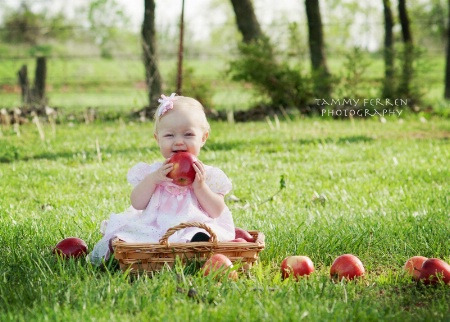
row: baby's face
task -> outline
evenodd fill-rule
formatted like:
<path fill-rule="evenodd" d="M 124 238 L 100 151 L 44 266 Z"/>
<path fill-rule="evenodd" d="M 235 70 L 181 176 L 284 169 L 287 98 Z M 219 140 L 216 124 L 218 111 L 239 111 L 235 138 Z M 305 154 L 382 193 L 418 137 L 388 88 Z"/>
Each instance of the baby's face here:
<path fill-rule="evenodd" d="M 175 109 L 169 111 L 160 119 L 155 137 L 158 143 L 161 152 L 164 158 L 169 158 L 173 152 L 186 151 L 196 156 L 199 155 L 201 147 L 205 144 L 208 134 L 202 127 L 198 117 L 197 113 L 184 109 L 175 108 Z"/>

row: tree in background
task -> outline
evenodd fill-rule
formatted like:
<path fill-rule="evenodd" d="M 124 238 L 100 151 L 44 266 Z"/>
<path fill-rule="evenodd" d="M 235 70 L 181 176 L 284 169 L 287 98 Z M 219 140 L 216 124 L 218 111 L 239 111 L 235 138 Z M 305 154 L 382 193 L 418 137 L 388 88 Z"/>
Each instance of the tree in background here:
<path fill-rule="evenodd" d="M 333 94 L 344 93 L 341 97 L 356 96 L 353 84 L 361 84 L 361 95 L 376 95 L 374 90 L 383 91 L 384 96 L 408 98 L 416 93 L 417 82 L 422 80 L 419 74 L 425 65 L 434 63 L 417 59 L 418 49 L 424 48 L 427 56 L 437 56 L 436 52 L 442 51 L 447 43 L 447 10 L 448 0 L 409 0 L 406 7 L 406 0 L 386 0 L 374 2 L 328 0 L 320 2 L 321 13 L 327 13 L 327 18 L 331 23 L 322 25 L 327 37 L 328 56 L 341 62 L 337 75 L 341 71 L 345 74 L 360 62 L 355 54 L 348 65 L 342 64 L 341 58 L 353 46 L 360 47 L 359 55 L 378 59 L 378 54 L 370 51 L 380 50 L 383 45 L 378 38 L 384 27 L 385 73 L 382 79 L 370 70 L 359 79 L 347 77 L 347 82 L 333 83 Z M 69 60 L 79 57 L 98 57 L 99 48 L 103 47 L 101 58 L 113 58 L 118 53 L 117 59 L 134 58 L 141 54 L 146 61 L 146 78 L 149 88 L 145 90 L 150 104 L 154 104 L 160 94 L 162 81 L 157 68 L 155 36 L 158 38 L 158 54 L 165 47 L 164 58 L 173 59 L 173 51 L 175 21 L 169 21 L 166 30 L 163 24 L 156 35 L 154 23 L 140 33 L 123 27 L 122 14 L 126 19 L 126 11 L 119 0 L 91 0 L 78 7 L 75 18 L 65 17 L 63 9 L 57 24 L 53 23 L 56 13 L 53 9 L 58 0 L 37 1 L 19 0 L 9 7 L 5 2 L 0 3 L 2 20 L 0 24 L 1 50 L 8 57 L 36 57 L 48 53 L 55 58 Z M 254 0 L 232 1 L 211 0 L 211 14 L 209 18 L 221 36 L 212 39 L 188 37 L 187 57 L 205 58 L 218 57 L 225 51 L 234 51 L 234 44 L 247 45 L 256 41 L 257 45 L 246 51 L 240 50 L 240 55 L 247 55 L 248 71 L 252 70 L 253 78 L 243 75 L 243 68 L 239 77 L 249 86 L 251 82 L 263 104 L 271 101 L 273 108 L 305 104 L 304 94 L 316 95 L 314 72 L 308 73 L 304 65 L 310 63 L 319 66 L 321 60 L 326 63 L 325 55 L 311 53 L 323 35 L 313 36 L 313 17 L 307 10 L 308 24 L 300 24 L 296 47 L 287 42 L 289 31 L 284 30 L 290 21 L 301 21 L 303 17 L 293 14 L 293 10 L 284 11 L 269 25 L 259 24 L 255 13 L 267 11 L 269 6 L 253 9 Z M 76 82 L 81 82 L 88 72 L 79 77 L 68 68 L 61 79 L 70 85 L 72 79 Z M 227 8 L 227 21 L 219 24 L 216 16 L 218 3 Z M 382 3 L 391 10 L 383 26 L 380 22 L 382 16 L 378 13 Z M 306 0 L 296 4 L 302 11 L 321 0 Z M 397 20 L 397 2 L 399 11 L 406 13 L 406 22 L 396 31 L 400 24 Z M 405 34 L 409 35 L 410 43 L 414 45 L 413 50 L 409 50 L 400 43 Z M 147 30 L 153 30 L 153 43 L 143 41 Z M 9 83 L 15 83 L 15 73 L 10 73 Z M 357 37 L 353 37 L 355 24 L 359 24 Z M 106 72 L 102 72 L 101 81 L 109 79 Z M 297 78 L 297 69 L 307 77 Z M 434 75 L 428 81 L 441 84 L 442 80 L 435 81 Z M 212 84 L 217 88 L 216 84 L 202 77 L 202 81 Z M 64 39 L 60 36 L 64 30 L 69 36 Z M 200 68 L 191 68 L 191 74 L 195 74 Z M 205 29 L 212 26 L 201 21 Z M 53 58 L 48 60 L 50 68 L 54 62 Z M 137 79 L 133 73 L 134 81 L 142 80 L 143 75 Z M 141 25 L 155 19 L 154 15 Z M 311 43 L 305 46 L 308 35 Z M 408 15 L 415 23 L 409 24 Z M 156 90 L 151 85 L 160 83 Z M 404 59 L 410 53 L 412 60 Z M 239 28 L 229 28 L 230 23 Z M 52 80 L 50 86 L 60 80 Z M 307 57 L 308 48 L 312 57 Z M 160 40 L 171 38 L 169 42 Z M 200 24 L 195 20 L 196 28 Z M 159 3 L 155 0 L 151 4 Z M 292 91 L 295 86 L 298 90 Z"/>
<path fill-rule="evenodd" d="M 262 97 L 268 97 L 272 106 L 276 109 L 289 107 L 300 108 L 311 99 L 309 86 L 310 80 L 303 76 L 300 66 L 293 66 L 286 60 L 280 60 L 276 52 L 275 47 L 268 36 L 264 35 L 260 28 L 258 21 L 254 12 L 251 0 L 231 0 L 235 13 L 238 27 L 243 37 L 243 43 L 239 44 L 239 57 L 230 62 L 229 74 L 233 80 L 240 81 L 244 81 L 252 84 Z"/>
<path fill-rule="evenodd" d="M 7 17 L 5 23 L 4 23 L 6 31 L 3 38 L 5 42 L 10 43 L 26 43 L 32 45 L 36 45 L 39 40 L 42 36 L 42 23 L 43 19 L 42 14 L 36 14 L 32 12 L 26 4 L 22 3 L 19 10 Z"/>
<path fill-rule="evenodd" d="M 414 26 L 413 24 L 414 41 L 416 46 L 419 45 L 434 50 L 445 50 L 445 46 L 447 34 L 447 13 L 448 5 L 446 0 L 431 0 L 423 1 L 411 0 L 408 4 L 408 12 L 411 17 L 414 17 L 414 20 L 420 22 Z"/>
<path fill-rule="evenodd" d="M 314 87 L 315 95 L 322 98 L 330 96 L 331 87 L 330 74 L 327 66 L 324 45 L 324 41 L 322 23 L 319 2 L 319 0 L 305 0 L 305 4 L 308 23 L 309 41 L 310 55 L 312 67 L 312 75 L 314 83 Z"/>
<path fill-rule="evenodd" d="M 252 84 L 262 97 L 268 97 L 270 100 L 270 110 L 277 110 L 281 108 L 292 108 L 301 109 L 311 100 L 310 79 L 302 75 L 301 67 L 298 65 L 291 66 L 288 60 L 279 58 L 274 51 L 274 47 L 268 37 L 262 36 L 261 38 L 248 44 L 239 44 L 240 56 L 230 62 L 230 68 L 229 73 L 233 80 L 246 82 Z"/>
<path fill-rule="evenodd" d="M 243 40 L 246 44 L 259 38 L 263 35 L 258 21 L 254 12 L 253 4 L 251 0 L 231 0 L 232 5 L 235 13 L 237 26 L 243 37 Z"/>
<path fill-rule="evenodd" d="M 162 86 L 162 80 L 159 72 L 157 59 L 156 42 L 155 17 L 155 0 L 145 0 L 144 5 L 144 19 L 141 32 L 142 38 L 143 57 L 146 75 L 146 81 L 148 93 L 148 100 L 150 109 L 157 104 L 157 101 L 161 94 Z"/>
<path fill-rule="evenodd" d="M 95 43 L 99 46 L 101 57 L 106 58 L 113 58 L 113 50 L 117 45 L 115 41 L 121 31 L 128 24 L 128 18 L 124 12 L 123 6 L 116 0 L 91 0 L 89 3 L 87 15 L 90 30 L 95 36 Z"/>
<path fill-rule="evenodd" d="M 450 0 L 448 0 L 448 17 L 447 38 L 446 60 L 445 81 L 445 90 L 444 95 L 445 99 L 446 99 L 450 100 Z"/>
<path fill-rule="evenodd" d="M 394 50 L 393 43 L 394 45 L 393 28 L 394 24 L 391 7 L 391 0 L 383 0 L 384 16 L 384 27 L 385 31 L 384 40 L 384 55 L 385 73 L 382 91 L 384 98 L 393 98 L 395 90 L 394 85 Z"/>
<path fill-rule="evenodd" d="M 414 58 L 414 47 L 409 18 L 406 6 L 406 0 L 398 0 L 398 6 L 399 16 L 401 27 L 402 37 L 404 45 L 403 51 L 402 72 L 401 76 L 398 90 L 398 94 L 406 98 L 410 98 L 414 96 L 412 92 L 411 86 L 411 82 L 413 78 L 414 70 L 413 66 Z"/>
<path fill-rule="evenodd" d="M 51 51 L 52 44 L 56 41 L 65 41 L 73 37 L 73 33 L 74 26 L 71 21 L 66 18 L 63 13 L 59 12 L 51 14 L 44 10 L 41 12 L 32 12 L 27 2 L 22 2 L 17 10 L 10 13 L 4 17 L 4 28 L 0 39 L 5 43 L 14 45 L 21 44 L 30 45 L 29 54 L 36 55 L 49 54 Z"/>

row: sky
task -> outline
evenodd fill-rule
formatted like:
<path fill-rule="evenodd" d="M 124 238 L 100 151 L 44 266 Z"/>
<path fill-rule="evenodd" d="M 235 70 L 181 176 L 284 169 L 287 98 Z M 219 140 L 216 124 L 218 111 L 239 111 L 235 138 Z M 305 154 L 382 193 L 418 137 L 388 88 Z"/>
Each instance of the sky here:
<path fill-rule="evenodd" d="M 255 0 L 254 5 L 259 21 L 267 23 L 274 20 L 276 16 L 283 12 L 300 13 L 303 5 L 303 1 L 293 0 L 277 0 L 276 2 L 272 0 Z M 220 14 L 220 10 L 214 10 L 214 1 L 208 0 L 185 0 L 184 2 L 186 19 L 190 20 L 195 19 L 200 21 L 198 22 L 207 21 L 213 19 L 218 22 L 224 16 Z M 178 21 L 181 12 L 182 4 L 182 0 L 156 0 L 157 20 L 160 16 L 163 19 L 170 18 Z M 133 18 L 137 22 L 139 26 L 142 21 L 142 9 L 144 6 L 144 0 L 116 0 L 124 5 L 126 10 Z M 211 16 L 212 11 L 214 16 Z"/>
<path fill-rule="evenodd" d="M 193 30 L 194 40 L 207 38 L 209 34 L 208 26 L 225 22 L 227 17 L 223 10 L 232 10 L 230 3 L 226 8 L 227 2 L 217 9 L 217 0 L 185 0 L 185 20 Z M 253 0 L 256 15 L 262 26 L 278 22 L 283 23 L 295 21 L 306 21 L 304 1 L 300 0 Z M 379 28 L 375 28 L 376 21 L 382 13 L 381 8 L 377 8 L 380 15 L 368 15 L 358 14 L 352 17 L 342 17 L 343 20 L 354 21 L 351 30 L 351 36 L 353 44 L 371 50 L 376 50 L 380 43 L 380 35 Z M 156 25 L 160 25 L 176 27 L 179 22 L 182 4 L 182 0 L 155 0 L 156 6 Z M 141 27 L 143 16 L 144 0 L 115 0 L 122 5 L 127 16 L 131 17 L 131 26 L 136 32 Z M 89 0 L 34 0 L 33 5 L 37 6 L 48 5 L 56 11 L 63 9 L 69 17 L 73 16 L 77 6 L 86 4 Z M 20 4 L 20 0 L 0 0 L 0 4 L 5 4 L 10 7 L 16 7 Z M 323 21 L 327 23 L 327 12 L 322 0 L 321 5 Z M 343 4 L 351 0 L 342 0 Z M 376 2 L 381 4 L 381 0 Z"/>
<path fill-rule="evenodd" d="M 277 0 L 276 2 L 272 0 L 254 0 L 254 5 L 258 18 L 262 22 L 267 22 L 271 21 L 282 12 L 301 13 L 303 6 L 303 2 L 298 0 Z M 215 0 L 185 0 L 185 17 L 189 19 L 193 18 L 201 20 L 199 21 L 211 19 L 211 11 L 214 7 Z M 157 13 L 156 18 L 162 20 L 175 18 L 178 20 L 181 12 L 182 0 L 155 0 Z M 88 0 L 35 0 L 33 6 L 51 5 L 56 12 L 62 8 L 69 16 L 72 15 L 76 7 L 88 3 Z M 134 22 L 136 27 L 139 27 L 142 21 L 144 4 L 144 0 L 115 0 L 124 7 L 124 9 Z M 0 0 L 0 4 L 5 4 L 10 7 L 19 7 L 21 0 Z M 215 17 L 220 16 L 220 12 L 215 9 L 214 14 Z"/>
<path fill-rule="evenodd" d="M 254 9 L 259 22 L 263 25 L 268 25 L 282 20 L 282 23 L 286 23 L 286 19 L 290 22 L 306 20 L 306 16 L 304 6 L 304 1 L 300 0 L 253 0 Z M 214 1 L 210 0 L 185 0 L 185 20 L 190 22 L 191 26 L 197 27 L 194 33 L 198 38 L 204 38 L 209 36 L 208 30 L 203 27 L 211 23 L 218 24 L 226 20 L 226 16 L 223 12 L 223 8 L 217 9 L 214 8 Z M 351 29 L 354 45 L 373 50 L 377 50 L 380 42 L 380 35 L 378 30 L 372 26 L 380 22 L 378 19 L 382 12 L 381 1 L 377 1 L 380 14 L 379 16 L 375 15 L 368 16 L 363 14 L 356 15 L 352 17 L 342 17 L 343 20 L 348 19 L 353 21 L 354 25 Z M 156 15 L 157 23 L 161 23 L 168 20 L 178 23 L 180 16 L 182 5 L 182 0 L 155 0 L 156 6 Z M 144 5 L 144 0 L 116 0 L 123 5 L 125 10 L 130 16 L 135 24 L 134 28 L 139 29 L 142 22 L 142 9 Z M 326 21 L 327 13 L 321 0 L 323 21 Z M 349 2 L 349 0 L 342 0 L 342 2 Z M 230 3 L 229 10 L 232 10 Z M 372 6 L 376 5 L 372 2 Z"/>

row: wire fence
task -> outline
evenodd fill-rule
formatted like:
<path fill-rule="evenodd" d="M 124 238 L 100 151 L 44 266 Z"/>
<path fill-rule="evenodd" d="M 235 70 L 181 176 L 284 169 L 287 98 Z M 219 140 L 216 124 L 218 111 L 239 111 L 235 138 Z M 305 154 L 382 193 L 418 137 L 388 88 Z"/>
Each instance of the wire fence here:
<path fill-rule="evenodd" d="M 77 33 L 77 38 L 58 43 L 42 31 L 48 30 L 49 26 L 41 26 L 32 31 L 43 34 L 41 42 L 47 44 L 50 49 L 48 56 L 48 65 L 47 84 L 52 88 L 75 87 L 103 87 L 110 86 L 140 89 L 145 89 L 145 73 L 142 58 L 140 37 L 135 34 L 128 37 L 110 40 L 108 44 L 110 55 L 108 59 L 103 58 L 100 46 L 95 44 L 95 33 L 83 27 L 60 27 L 58 31 L 69 31 Z M 213 39 L 201 40 L 195 39 L 195 22 L 190 22 L 185 39 L 186 46 L 184 54 L 185 65 L 192 67 L 197 75 L 205 82 L 212 84 L 217 88 L 229 89 L 230 85 L 223 75 L 228 63 L 237 54 L 236 25 L 231 23 L 201 25 L 201 27 L 213 29 L 218 26 L 224 30 L 219 41 Z M 17 73 L 22 65 L 27 65 L 32 79 L 34 72 L 36 50 L 43 50 L 38 46 L 0 44 L 0 93 L 17 91 Z M 347 60 L 351 59 L 348 54 L 352 46 L 347 43 L 338 43 L 349 39 L 349 29 L 344 28 L 345 21 L 325 22 L 325 40 L 327 44 L 327 55 L 332 71 L 339 71 Z M 167 30 L 158 37 L 158 53 L 163 80 L 175 79 L 178 37 L 176 32 L 171 34 Z M 427 65 L 428 72 L 422 75 L 424 83 L 443 83 L 443 70 L 445 55 L 444 45 L 426 48 L 419 59 Z M 382 50 L 372 53 L 366 53 L 370 63 L 363 77 L 370 82 L 378 82 L 384 76 Z M 306 23 L 301 21 L 298 33 L 301 50 L 297 52 L 295 59 L 309 72 L 309 55 L 307 42 Z M 287 48 L 289 23 L 277 22 L 262 26 L 266 30 L 270 29 L 272 37 L 278 46 L 283 45 Z M 371 21 L 363 25 L 368 35 L 372 35 L 377 32 L 382 32 L 382 23 Z M 416 26 L 422 24 L 423 28 L 429 28 L 429 21 L 415 22 Z M 7 32 L 12 32 L 0 27 L 0 38 Z M 378 34 L 378 41 L 383 37 Z"/>
<path fill-rule="evenodd" d="M 146 79 L 141 55 L 131 54 L 118 55 L 111 59 L 104 59 L 97 55 L 82 55 L 65 55 L 49 56 L 48 61 L 48 73 L 47 78 L 48 84 L 57 85 L 82 85 L 86 86 L 100 84 L 121 84 L 129 82 L 138 82 Z M 212 54 L 192 53 L 184 56 L 184 65 L 194 69 L 204 80 L 210 82 L 215 80 L 219 83 L 228 66 L 231 56 L 222 54 Z M 35 58 L 22 56 L 10 57 L 0 56 L 0 85 L 12 85 L 17 84 L 17 72 L 24 65 L 28 65 L 30 77 L 34 74 Z M 421 68 L 435 70 L 437 73 L 425 73 L 426 81 L 439 82 L 443 77 L 439 70 L 443 70 L 445 56 L 434 53 L 425 53 L 420 58 L 423 64 Z M 365 77 L 369 79 L 376 79 L 382 77 L 383 71 L 382 56 L 371 58 L 365 71 Z M 160 59 L 161 71 L 166 77 L 175 72 L 176 64 L 176 52 L 171 55 L 165 55 L 164 59 Z M 328 55 L 328 59 L 332 64 L 331 71 L 339 71 L 350 58 L 342 54 Z M 309 56 L 305 55 L 299 58 L 306 73 L 309 71 Z"/>

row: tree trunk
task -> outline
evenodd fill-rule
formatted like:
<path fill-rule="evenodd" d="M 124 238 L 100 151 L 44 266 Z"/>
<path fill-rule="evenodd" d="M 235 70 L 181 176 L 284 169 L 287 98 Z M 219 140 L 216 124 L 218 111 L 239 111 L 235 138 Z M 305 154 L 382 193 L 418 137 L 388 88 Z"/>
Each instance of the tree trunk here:
<path fill-rule="evenodd" d="M 399 16 L 401 27 L 402 36 L 404 43 L 411 43 L 413 42 L 412 37 L 408 15 L 406 7 L 406 0 L 399 0 L 398 3 Z"/>
<path fill-rule="evenodd" d="M 142 26 L 142 37 L 143 57 L 146 74 L 146 79 L 148 94 L 149 105 L 150 109 L 157 104 L 158 99 L 161 95 L 162 81 L 157 65 L 156 42 L 155 19 L 155 0 L 145 0 L 144 19 Z"/>
<path fill-rule="evenodd" d="M 313 76 L 316 95 L 319 97 L 329 97 L 330 93 L 330 74 L 327 66 L 324 45 L 323 29 L 319 4 L 319 0 L 305 0 L 305 4 L 308 23 L 309 41 L 310 55 L 313 72 Z"/>
<path fill-rule="evenodd" d="M 263 35 L 258 21 L 254 12 L 253 4 L 251 0 L 231 0 L 235 14 L 238 28 L 242 35 L 244 43 L 249 43 L 259 38 Z"/>
<path fill-rule="evenodd" d="M 407 10 L 406 5 L 406 0 L 399 0 L 398 3 L 399 16 L 401 27 L 404 46 L 404 56 L 402 70 L 402 76 L 400 81 L 399 90 L 399 94 L 407 98 L 412 96 L 410 85 L 414 72 L 413 67 L 414 53 L 414 49 L 413 42 Z"/>
<path fill-rule="evenodd" d="M 47 69 L 46 66 L 46 57 L 38 57 L 36 63 L 35 77 L 34 86 L 33 97 L 33 101 L 39 104 L 39 105 L 46 104 L 45 92 L 46 80 Z"/>
<path fill-rule="evenodd" d="M 180 27 L 179 44 L 178 55 L 177 76 L 177 87 L 176 85 L 178 95 L 182 95 L 183 74 L 183 70 L 184 38 L 184 14 L 185 2 L 186 1 L 182 0 L 182 10 L 180 18 Z"/>
<path fill-rule="evenodd" d="M 384 25 L 385 29 L 384 50 L 384 55 L 385 73 L 383 89 L 383 96 L 386 98 L 392 98 L 394 95 L 394 49 L 393 45 L 394 41 L 393 34 L 393 28 L 394 24 L 392 15 L 391 4 L 390 0 L 383 0 L 384 12 Z"/>
<path fill-rule="evenodd" d="M 447 54 L 446 61 L 445 82 L 445 91 L 444 95 L 445 99 L 446 99 L 450 100 L 450 0 L 448 0 L 448 13 L 447 40 L 447 51 L 446 56 Z"/>
<path fill-rule="evenodd" d="M 29 82 L 28 78 L 27 65 L 23 65 L 19 71 L 18 72 L 18 73 L 19 84 L 21 88 L 22 104 L 26 104 L 30 103 L 30 93 Z"/>
<path fill-rule="evenodd" d="M 28 78 L 28 73 L 27 66 L 24 64 L 18 72 L 19 83 L 21 88 L 22 102 L 24 105 L 35 104 L 39 106 L 43 106 L 48 102 L 45 96 L 46 78 L 47 73 L 46 64 L 46 57 L 38 57 L 36 61 L 35 77 L 34 82 L 34 87 L 30 89 L 30 84 Z"/>

